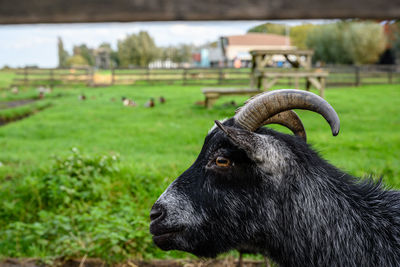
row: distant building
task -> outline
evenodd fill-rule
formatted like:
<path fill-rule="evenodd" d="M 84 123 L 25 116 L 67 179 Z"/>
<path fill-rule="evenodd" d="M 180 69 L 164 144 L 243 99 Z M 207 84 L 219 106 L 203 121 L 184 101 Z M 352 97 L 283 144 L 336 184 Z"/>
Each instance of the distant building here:
<path fill-rule="evenodd" d="M 205 45 L 197 49 L 192 55 L 192 61 L 195 67 L 213 67 L 224 66 L 224 59 L 223 55 L 222 50 L 219 44 L 216 44 L 219 46 L 215 47 L 214 47 L 210 45 Z"/>
<path fill-rule="evenodd" d="M 247 34 L 221 37 L 214 48 L 209 45 L 201 47 L 193 54 L 193 61 L 196 67 L 215 67 L 219 66 L 236 67 L 248 67 L 251 63 L 251 56 L 249 52 L 253 50 L 288 50 L 295 49 L 295 47 L 291 46 L 290 37 L 282 36 L 282 35 L 258 33 L 249 33 Z M 272 58 L 276 65 L 282 65 L 286 60 L 283 56 L 277 55 Z"/>
<path fill-rule="evenodd" d="M 221 45 L 224 57 L 225 63 L 228 66 L 235 66 L 239 60 L 243 67 L 249 66 L 251 62 L 251 56 L 249 52 L 253 50 L 288 50 L 295 49 L 295 47 L 291 46 L 290 37 L 279 35 L 274 34 L 252 33 L 247 33 L 249 34 L 223 37 L 220 38 Z M 281 56 L 277 56 L 272 59 L 276 62 L 284 62 L 285 58 Z"/>
<path fill-rule="evenodd" d="M 169 59 L 165 59 L 167 60 L 157 60 L 150 63 L 148 67 L 152 69 L 163 68 L 176 68 L 180 67 L 179 64 L 174 62 Z"/>

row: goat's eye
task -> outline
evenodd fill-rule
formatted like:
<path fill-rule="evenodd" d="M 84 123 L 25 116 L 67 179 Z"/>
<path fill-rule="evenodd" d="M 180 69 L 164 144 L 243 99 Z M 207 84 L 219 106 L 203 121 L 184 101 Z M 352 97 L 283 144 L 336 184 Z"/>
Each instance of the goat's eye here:
<path fill-rule="evenodd" d="M 216 165 L 222 167 L 227 167 L 231 165 L 231 161 L 228 159 L 224 157 L 217 157 L 216 160 Z"/>

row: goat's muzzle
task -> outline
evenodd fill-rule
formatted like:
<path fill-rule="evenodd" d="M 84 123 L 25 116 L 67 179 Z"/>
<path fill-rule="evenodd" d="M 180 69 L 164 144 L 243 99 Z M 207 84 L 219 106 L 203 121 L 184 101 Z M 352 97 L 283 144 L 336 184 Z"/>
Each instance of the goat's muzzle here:
<path fill-rule="evenodd" d="M 166 212 L 165 207 L 164 209 L 162 205 L 154 204 L 150 212 L 150 221 L 151 219 L 150 228 L 150 232 L 153 236 L 153 240 L 155 244 L 159 247 L 164 250 L 169 250 L 174 249 L 174 245 L 173 239 L 177 234 L 183 230 L 177 227 L 173 228 L 166 226 L 164 221 L 166 216 Z"/>

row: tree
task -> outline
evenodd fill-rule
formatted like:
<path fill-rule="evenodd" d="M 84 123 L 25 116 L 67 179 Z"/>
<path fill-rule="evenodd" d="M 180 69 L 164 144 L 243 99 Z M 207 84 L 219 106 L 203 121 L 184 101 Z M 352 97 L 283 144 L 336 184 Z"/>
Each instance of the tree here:
<path fill-rule="evenodd" d="M 176 62 L 181 63 L 187 62 L 191 62 L 192 58 L 193 51 L 195 46 L 186 44 L 182 44 L 178 46 L 178 48 L 179 54 L 178 52 L 179 57 Z"/>
<path fill-rule="evenodd" d="M 344 21 L 336 23 L 321 25 L 313 29 L 308 35 L 306 43 L 308 47 L 314 49 L 315 53 L 313 59 L 329 63 L 334 63 L 347 64 L 351 63 L 360 64 L 367 64 L 376 63 L 385 48 L 386 41 L 382 27 L 379 23 L 351 21 L 351 22 Z"/>
<path fill-rule="evenodd" d="M 290 28 L 290 35 L 291 45 L 295 46 L 299 49 L 307 49 L 307 37 L 308 35 L 316 26 L 312 24 L 301 24 L 303 25 L 294 26 Z"/>
<path fill-rule="evenodd" d="M 193 45 L 185 44 L 181 44 L 177 46 L 171 46 L 163 48 L 162 49 L 162 53 L 161 58 L 162 60 L 166 60 L 168 59 L 176 63 L 181 63 L 190 62 L 192 58 L 192 53 L 194 48 Z"/>
<path fill-rule="evenodd" d="M 190 63 L 192 59 L 192 53 L 194 49 L 194 46 L 189 44 L 181 44 L 177 46 L 170 46 L 161 48 L 161 52 L 160 59 L 164 61 L 169 60 L 175 63 Z"/>
<path fill-rule="evenodd" d="M 112 49 L 111 44 L 106 42 L 104 42 L 100 44 L 99 47 L 99 48 L 103 48 L 107 49 L 111 51 Z"/>
<path fill-rule="evenodd" d="M 314 54 L 313 61 L 321 61 L 326 63 L 347 64 L 352 63 L 352 59 L 348 49 L 344 44 L 343 39 L 343 34 L 347 29 L 348 25 L 345 23 L 333 23 L 329 24 L 326 24 L 315 27 L 312 31 L 310 31 L 307 37 L 306 43 L 308 48 L 314 49 Z"/>
<path fill-rule="evenodd" d="M 160 59 L 163 61 L 169 60 L 174 61 L 172 60 L 175 56 L 176 52 L 176 50 L 174 46 L 167 46 L 169 47 L 164 47 L 160 48 L 161 50 Z"/>
<path fill-rule="evenodd" d="M 62 37 L 58 37 L 58 67 L 62 68 L 67 66 L 67 60 L 69 56 L 67 52 L 67 51 L 64 50 L 63 42 L 61 38 Z"/>
<path fill-rule="evenodd" d="M 271 34 L 286 35 L 287 31 L 289 26 L 287 26 L 283 24 L 270 23 L 266 23 L 254 27 L 248 30 L 248 33 L 266 33 Z"/>
<path fill-rule="evenodd" d="M 66 62 L 66 66 L 71 67 L 84 67 L 88 66 L 88 63 L 86 59 L 82 56 L 78 54 L 77 55 L 73 55 L 71 58 L 70 56 Z"/>
<path fill-rule="evenodd" d="M 389 39 L 392 48 L 394 52 L 396 60 L 398 63 L 400 60 L 400 23 L 397 21 L 391 25 L 391 29 L 393 38 L 390 41 Z"/>
<path fill-rule="evenodd" d="M 110 58 L 112 63 L 114 67 L 118 67 L 120 66 L 120 62 L 119 58 L 118 53 L 117 51 L 112 50 L 110 54 Z"/>
<path fill-rule="evenodd" d="M 147 67 L 149 63 L 160 57 L 160 49 L 156 46 L 152 37 L 145 31 L 142 31 L 136 34 L 127 35 L 125 39 L 118 41 L 118 55 L 119 61 L 121 66 L 125 66 L 134 65 L 138 66 Z"/>
<path fill-rule="evenodd" d="M 384 34 L 383 27 L 379 23 L 369 22 L 352 22 L 344 33 L 344 37 L 343 39 L 344 45 L 348 50 L 353 62 L 356 64 L 372 64 L 377 62 L 380 56 L 384 51 L 386 47 L 386 39 Z"/>
<path fill-rule="evenodd" d="M 95 61 L 93 49 L 89 48 L 86 44 L 82 44 L 78 46 L 74 46 L 73 50 L 73 54 L 76 55 L 81 55 L 86 61 L 88 65 L 93 66 L 95 65 Z"/>

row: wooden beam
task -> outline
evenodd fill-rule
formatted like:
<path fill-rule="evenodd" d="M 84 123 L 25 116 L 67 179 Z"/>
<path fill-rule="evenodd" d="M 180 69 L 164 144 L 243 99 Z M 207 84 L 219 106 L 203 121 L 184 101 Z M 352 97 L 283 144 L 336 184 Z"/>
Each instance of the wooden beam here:
<path fill-rule="evenodd" d="M 289 49 L 276 49 L 272 50 L 254 50 L 250 51 L 250 54 L 253 56 L 262 55 L 260 56 L 269 55 L 287 55 L 306 56 L 311 56 L 315 53 L 314 52 L 313 50 L 307 50 Z"/>
<path fill-rule="evenodd" d="M 270 88 L 276 84 L 279 79 L 279 77 L 275 77 L 270 80 L 269 81 L 266 77 L 263 81 L 263 90 L 266 91 L 270 89 Z"/>
<path fill-rule="evenodd" d="M 43 23 L 67 23 L 90 22 L 117 22 L 140 21 L 204 20 L 227 20 L 304 19 L 356 18 L 369 19 L 394 19 L 400 17 L 400 0 L 315 0 L 204 0 L 200 1 L 196 0 L 17 0 L 13 1 L 0 0 L 0 24 Z"/>

